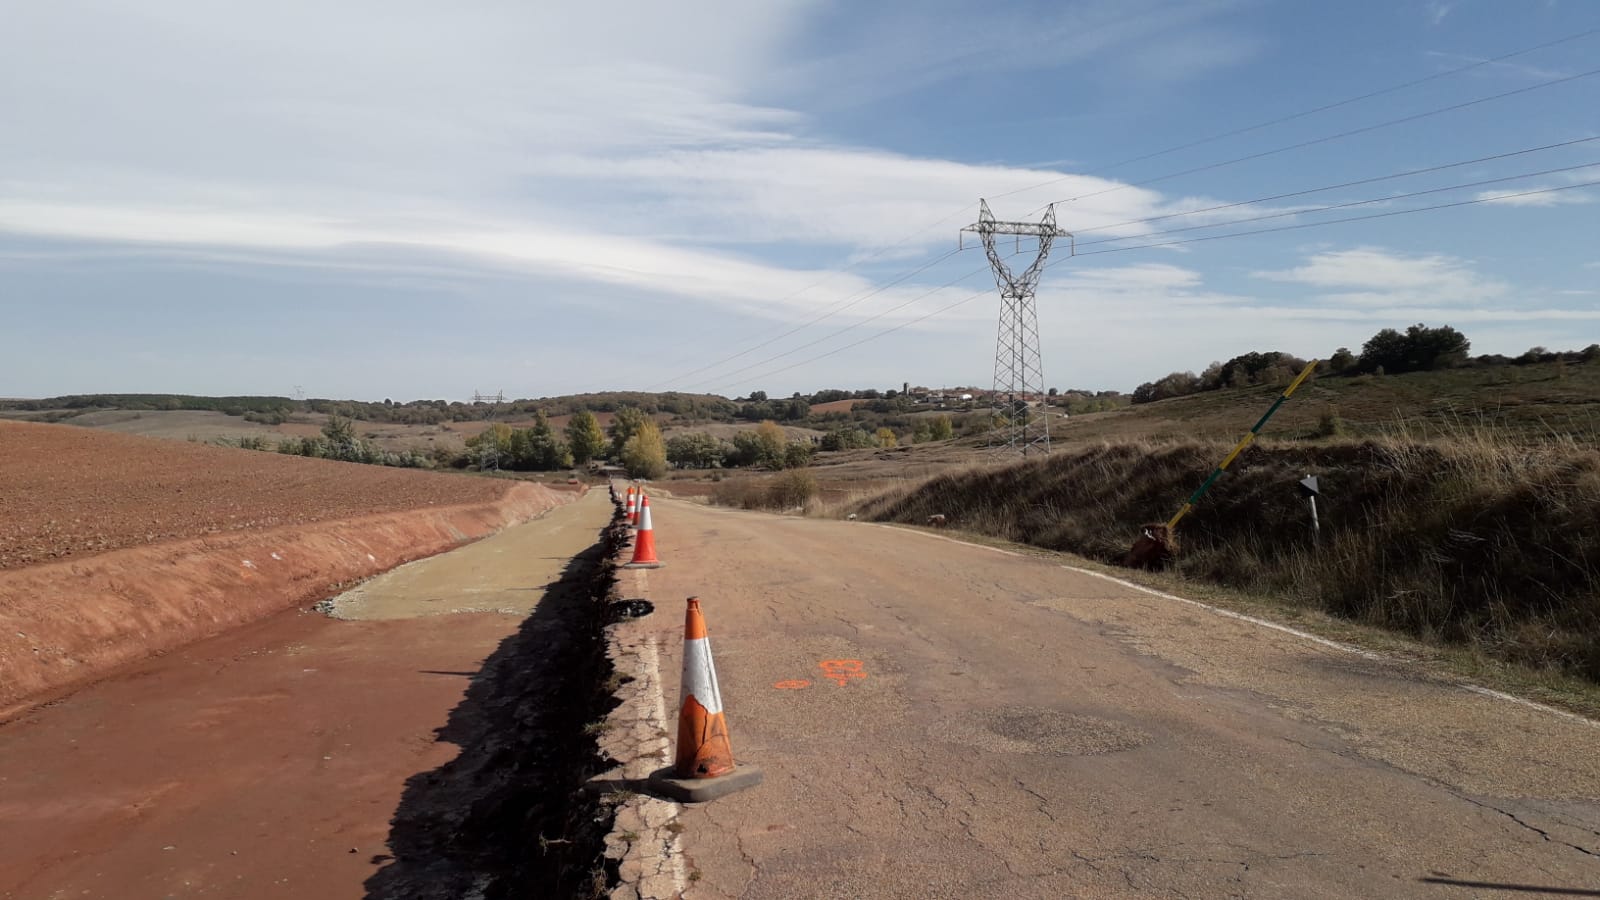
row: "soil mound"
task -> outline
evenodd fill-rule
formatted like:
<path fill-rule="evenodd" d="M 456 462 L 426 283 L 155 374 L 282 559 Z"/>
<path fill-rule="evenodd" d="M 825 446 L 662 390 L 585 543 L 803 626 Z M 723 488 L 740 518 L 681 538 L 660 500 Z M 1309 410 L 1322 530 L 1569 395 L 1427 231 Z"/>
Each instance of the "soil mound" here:
<path fill-rule="evenodd" d="M 286 607 L 325 597 L 333 588 L 482 537 L 578 498 L 581 493 L 536 485 L 359 465 L 78 430 L 70 427 L 0 422 L 0 589 L 0 717 L 25 702 L 94 679 L 120 664 L 214 635 Z"/>

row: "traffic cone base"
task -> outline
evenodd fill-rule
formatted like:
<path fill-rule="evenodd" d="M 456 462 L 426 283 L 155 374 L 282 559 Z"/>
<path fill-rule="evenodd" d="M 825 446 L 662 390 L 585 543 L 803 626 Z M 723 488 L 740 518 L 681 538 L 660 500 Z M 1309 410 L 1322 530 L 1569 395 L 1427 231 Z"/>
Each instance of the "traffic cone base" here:
<path fill-rule="evenodd" d="M 663 794 L 684 802 L 702 802 L 760 783 L 762 772 L 753 766 L 737 766 L 734 760 L 709 642 L 697 598 L 690 598 L 686 619 L 678 740 L 675 766 L 653 773 L 650 781 Z"/>
<path fill-rule="evenodd" d="M 652 774 L 648 780 L 656 793 L 678 802 L 693 803 L 709 801 L 761 783 L 765 775 L 760 768 L 752 765 L 740 765 L 725 775 L 712 778 L 679 778 L 674 767 L 664 768 Z"/>

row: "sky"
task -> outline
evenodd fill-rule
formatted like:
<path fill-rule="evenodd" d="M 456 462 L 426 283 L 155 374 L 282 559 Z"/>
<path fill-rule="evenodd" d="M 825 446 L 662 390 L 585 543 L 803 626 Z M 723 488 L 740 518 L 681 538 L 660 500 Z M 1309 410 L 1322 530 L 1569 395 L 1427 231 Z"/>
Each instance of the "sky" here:
<path fill-rule="evenodd" d="M 1000 297 L 980 246 L 959 234 L 985 198 L 999 220 L 1037 220 L 1051 202 L 1061 229 L 1036 295 L 1046 386 L 1117 390 L 1257 349 L 1321 358 L 1387 327 L 1452 324 L 1483 354 L 1584 347 L 1600 332 L 1600 4 L 1587 0 L 1046 0 L 996 3 L 690 0 L 599 4 L 158 0 L 10 4 L 0 34 L 0 397 L 106 392 L 257 394 L 364 399 L 466 399 L 477 391 L 529 398 L 595 390 L 686 390 L 735 396 L 874 387 L 991 385 Z M 1032 262 L 1033 246 L 1000 243 L 1016 271 Z"/>

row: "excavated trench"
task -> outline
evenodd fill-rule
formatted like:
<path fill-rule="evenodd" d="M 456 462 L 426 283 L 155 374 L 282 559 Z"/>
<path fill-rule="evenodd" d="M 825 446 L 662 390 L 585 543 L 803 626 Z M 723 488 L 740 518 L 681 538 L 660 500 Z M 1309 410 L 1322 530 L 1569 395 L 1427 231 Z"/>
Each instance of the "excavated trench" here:
<path fill-rule="evenodd" d="M 474 676 L 466 697 L 453 711 L 437 737 L 462 748 L 455 760 L 410 778 L 392 824 L 389 843 L 393 856 L 366 883 L 368 897 L 377 900 L 455 900 L 459 898 L 595 897 L 604 895 L 612 875 L 603 859 L 603 840 L 611 825 L 611 811 L 581 785 L 606 766 L 597 746 L 597 726 L 614 706 L 604 634 L 608 598 L 615 581 L 615 557 L 627 538 L 627 529 L 614 520 L 591 547 L 577 555 L 516 633 L 505 639 Z"/>

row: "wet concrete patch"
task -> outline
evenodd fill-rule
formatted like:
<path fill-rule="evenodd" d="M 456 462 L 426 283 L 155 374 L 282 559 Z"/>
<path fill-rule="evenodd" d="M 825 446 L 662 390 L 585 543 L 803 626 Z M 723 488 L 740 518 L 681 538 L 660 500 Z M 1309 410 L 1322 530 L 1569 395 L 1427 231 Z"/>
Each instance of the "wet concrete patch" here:
<path fill-rule="evenodd" d="M 1128 724 L 1104 718 L 1037 707 L 1007 707 L 982 711 L 936 723 L 930 735 L 939 741 L 973 746 L 984 750 L 1009 753 L 1072 756 L 1100 755 L 1134 749 L 1150 742 L 1150 735 Z"/>

